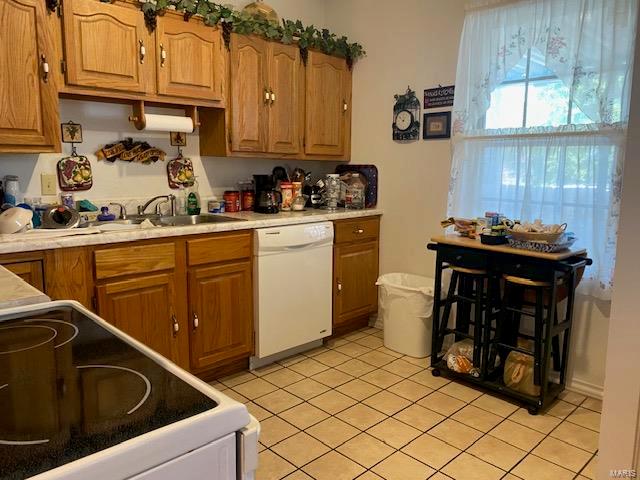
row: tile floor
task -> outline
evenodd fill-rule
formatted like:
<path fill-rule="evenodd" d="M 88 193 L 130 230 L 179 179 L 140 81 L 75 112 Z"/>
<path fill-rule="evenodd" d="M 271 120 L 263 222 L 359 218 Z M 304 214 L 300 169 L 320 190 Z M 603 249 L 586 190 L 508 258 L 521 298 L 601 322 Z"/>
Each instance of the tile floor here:
<path fill-rule="evenodd" d="M 212 383 L 216 388 L 247 405 L 249 410 L 262 424 L 257 480 L 341 480 L 346 479 L 431 480 L 545 480 L 594 479 L 601 405 L 599 401 L 566 391 L 549 410 L 534 417 L 516 405 L 464 385 L 431 375 L 427 360 L 403 356 L 384 347 L 381 331 L 371 328 L 366 329 L 330 341 L 324 346 L 255 371 L 236 374 Z"/>

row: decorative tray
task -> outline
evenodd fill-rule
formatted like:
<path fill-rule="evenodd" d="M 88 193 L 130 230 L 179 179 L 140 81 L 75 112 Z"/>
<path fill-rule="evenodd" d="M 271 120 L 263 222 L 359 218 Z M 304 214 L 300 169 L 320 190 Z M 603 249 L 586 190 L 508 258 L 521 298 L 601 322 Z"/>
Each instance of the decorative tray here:
<path fill-rule="evenodd" d="M 515 239 L 509 235 L 508 242 L 509 246 L 515 248 L 535 251 L 543 253 L 555 253 L 569 248 L 576 242 L 576 237 L 570 234 L 567 234 L 555 243 L 551 243 L 536 241 Z"/>

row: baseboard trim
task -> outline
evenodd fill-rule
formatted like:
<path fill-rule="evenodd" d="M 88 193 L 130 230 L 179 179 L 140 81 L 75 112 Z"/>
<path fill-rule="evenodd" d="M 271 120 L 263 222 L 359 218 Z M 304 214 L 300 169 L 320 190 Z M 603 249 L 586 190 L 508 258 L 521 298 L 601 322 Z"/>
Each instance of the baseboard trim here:
<path fill-rule="evenodd" d="M 566 389 L 571 391 L 597 399 L 602 400 L 604 395 L 604 390 L 603 386 L 599 385 L 579 379 L 574 378 L 566 384 Z"/>

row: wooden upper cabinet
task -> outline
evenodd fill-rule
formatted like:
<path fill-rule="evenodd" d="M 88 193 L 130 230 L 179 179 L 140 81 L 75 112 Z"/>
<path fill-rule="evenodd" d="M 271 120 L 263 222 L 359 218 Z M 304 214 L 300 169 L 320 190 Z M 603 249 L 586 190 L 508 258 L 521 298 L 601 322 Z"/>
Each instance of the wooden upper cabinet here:
<path fill-rule="evenodd" d="M 301 97 L 303 80 L 301 66 L 300 49 L 296 46 L 270 42 L 268 52 L 268 79 L 270 99 L 269 106 L 268 152 L 273 153 L 281 153 L 292 154 L 299 153 L 301 145 L 300 134 L 300 126 L 302 118 L 301 107 L 303 103 Z"/>
<path fill-rule="evenodd" d="M 56 64 L 52 49 L 53 41 L 46 22 L 45 3 L 39 0 L 0 0 L 0 152 L 35 152 L 54 151 L 59 149 L 59 139 L 58 102 L 56 85 L 52 75 L 46 71 L 55 68 Z"/>
<path fill-rule="evenodd" d="M 63 4 L 64 38 L 64 46 L 66 62 L 66 76 L 67 84 L 76 86 L 144 93 L 151 89 L 148 85 L 153 69 L 153 39 L 146 29 L 143 16 L 139 10 L 93 0 L 65 0 Z"/>
<path fill-rule="evenodd" d="M 158 94 L 213 100 L 223 100 L 223 48 L 220 29 L 211 27 L 195 21 L 186 22 L 181 18 L 165 16 L 158 19 L 156 38 Z"/>
<path fill-rule="evenodd" d="M 348 124 L 350 120 L 350 93 L 351 75 L 344 59 L 309 51 L 306 69 L 306 84 L 305 153 L 309 155 L 318 155 L 347 156 L 347 145 Z"/>
<path fill-rule="evenodd" d="M 231 150 L 239 152 L 265 152 L 267 144 L 267 118 L 266 111 L 269 101 L 266 97 L 268 91 L 266 62 L 267 42 L 257 37 L 232 34 L 231 42 L 230 65 L 232 83 L 231 88 Z"/>

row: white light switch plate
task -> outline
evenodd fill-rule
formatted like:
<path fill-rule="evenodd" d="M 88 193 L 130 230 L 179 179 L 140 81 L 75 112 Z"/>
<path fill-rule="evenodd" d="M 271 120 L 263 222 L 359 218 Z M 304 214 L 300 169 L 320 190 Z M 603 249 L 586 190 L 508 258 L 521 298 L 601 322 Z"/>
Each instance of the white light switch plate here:
<path fill-rule="evenodd" d="M 41 173 L 41 195 L 56 195 L 57 192 L 56 187 L 56 183 L 57 179 L 55 174 L 51 174 Z"/>

